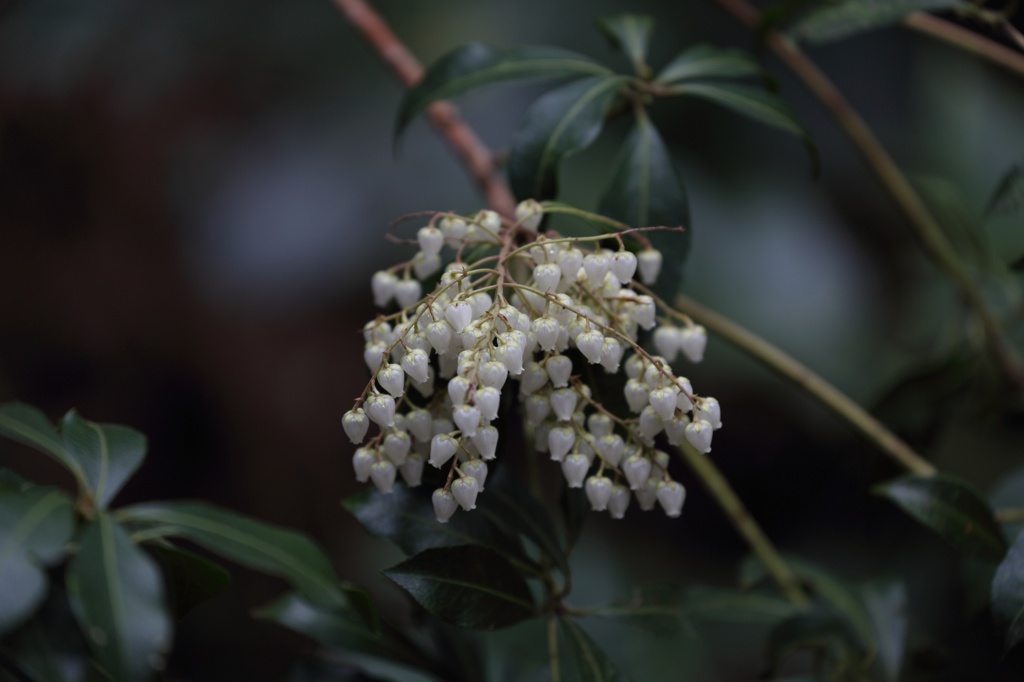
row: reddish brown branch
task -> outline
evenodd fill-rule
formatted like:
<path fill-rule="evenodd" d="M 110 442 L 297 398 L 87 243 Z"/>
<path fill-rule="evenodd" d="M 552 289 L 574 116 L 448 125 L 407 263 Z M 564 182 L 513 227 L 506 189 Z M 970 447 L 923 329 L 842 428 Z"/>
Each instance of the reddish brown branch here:
<path fill-rule="evenodd" d="M 904 22 L 908 27 L 986 59 L 1018 74 L 1024 76 L 1024 55 L 949 21 L 918 11 L 908 16 Z"/>
<path fill-rule="evenodd" d="M 495 166 L 493 156 L 488 148 L 462 120 L 456 107 L 447 102 L 434 102 L 427 110 L 427 115 L 433 125 L 460 159 L 486 199 L 490 208 L 507 217 L 513 217 L 515 201 L 507 185 Z M 411 87 L 420 81 L 423 75 L 423 68 L 416 59 L 378 14 L 363 0 L 333 0 L 349 21 L 362 35 L 383 61 L 387 63 L 406 87 Z"/>

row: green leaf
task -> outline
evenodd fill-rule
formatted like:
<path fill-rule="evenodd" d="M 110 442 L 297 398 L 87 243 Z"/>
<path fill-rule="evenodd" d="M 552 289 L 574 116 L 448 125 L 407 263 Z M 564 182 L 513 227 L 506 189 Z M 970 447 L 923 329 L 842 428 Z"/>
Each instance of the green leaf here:
<path fill-rule="evenodd" d="M 669 302 L 682 288 L 685 263 L 690 244 L 690 214 L 686 190 L 675 171 L 667 148 L 657 130 L 646 116 L 638 116 L 632 130 L 625 140 L 610 180 L 601 197 L 599 210 L 604 214 L 630 225 L 641 227 L 651 226 L 684 227 L 685 232 L 656 231 L 645 233 L 645 237 L 663 254 L 663 267 L 654 290 Z"/>
<path fill-rule="evenodd" d="M 690 47 L 672 59 L 662 70 L 655 79 L 657 84 L 668 85 L 691 79 L 709 79 L 740 78 L 754 76 L 760 76 L 763 72 L 758 63 L 746 52 L 734 48 L 724 49 L 705 44 L 699 44 Z"/>
<path fill-rule="evenodd" d="M 559 631 L 561 638 L 559 645 L 559 662 L 562 680 L 566 682 L 628 682 L 629 678 L 623 674 L 578 624 L 566 618 L 559 618 Z"/>
<path fill-rule="evenodd" d="M 149 679 L 164 665 L 163 658 L 170 649 L 172 630 L 171 619 L 166 607 L 163 586 L 158 567 L 153 560 L 131 542 L 125 530 L 105 514 L 101 514 L 85 528 L 79 552 L 69 565 L 66 578 L 69 597 L 72 609 L 98 660 L 113 679 L 126 682 Z"/>
<path fill-rule="evenodd" d="M 797 650 L 812 649 L 827 660 L 831 660 L 834 667 L 841 670 L 850 670 L 861 666 L 868 660 L 858 644 L 856 635 L 849 629 L 848 622 L 834 611 L 821 609 L 812 609 L 799 612 L 776 626 L 768 635 L 766 647 L 771 672 L 780 669 Z"/>
<path fill-rule="evenodd" d="M 788 601 L 774 594 L 756 591 L 745 591 L 700 587 L 695 587 L 687 591 L 683 604 L 683 613 L 686 617 L 698 621 L 753 625 L 771 625 L 776 624 L 797 613 L 798 609 Z"/>
<path fill-rule="evenodd" d="M 815 175 L 818 171 L 819 161 L 816 147 L 808 132 L 789 106 L 776 95 L 754 87 L 725 83 L 685 82 L 668 88 L 671 94 L 697 97 L 711 101 L 734 111 L 760 123 L 780 129 L 796 136 L 802 141 L 810 156 Z"/>
<path fill-rule="evenodd" d="M 52 564 L 64 556 L 66 542 L 70 540 L 74 530 L 74 514 L 72 502 L 59 490 L 48 487 L 34 487 L 27 490 L 0 492 L 0 634 L 10 631 L 33 613 L 45 597 L 47 590 L 47 578 L 39 564 Z"/>
<path fill-rule="evenodd" d="M 73 410 L 66 414 L 62 421 L 61 432 L 66 452 L 77 461 L 85 475 L 85 481 L 99 509 L 105 509 L 120 490 L 141 464 L 146 454 L 147 445 L 145 435 L 126 426 L 94 423 L 81 417 Z"/>
<path fill-rule="evenodd" d="M 0 494 L 4 493 L 13 492 L 17 493 L 26 491 L 34 485 L 22 478 L 11 470 L 4 468 L 0 468 Z"/>
<path fill-rule="evenodd" d="M 200 502 L 185 501 L 138 505 L 120 510 L 121 517 L 133 522 L 162 527 L 168 535 L 186 538 L 212 552 L 255 570 L 281 577 L 288 581 L 312 603 L 330 608 L 348 605 L 343 584 L 339 582 L 329 560 L 319 547 L 303 534 L 260 522 L 235 513 Z"/>
<path fill-rule="evenodd" d="M 455 49 L 443 56 L 428 69 L 419 83 L 406 92 L 400 104 L 396 123 L 395 134 L 396 139 L 412 119 L 424 110 L 432 102 L 453 97 L 478 87 L 498 82 L 520 79 L 581 77 L 610 74 L 611 70 L 582 55 L 557 48 L 534 46 L 523 46 L 511 48 L 497 48 L 477 43 L 473 43 Z"/>
<path fill-rule="evenodd" d="M 617 601 L 607 606 L 588 609 L 586 613 L 600 618 L 620 620 L 625 623 L 639 627 L 657 636 L 670 636 L 678 633 L 682 627 L 683 610 L 677 593 L 674 589 L 648 587 L 639 590 L 631 599 Z"/>
<path fill-rule="evenodd" d="M 373 658 L 393 661 L 408 668 L 422 668 L 430 665 L 423 655 L 412 646 L 393 628 L 386 626 L 376 633 L 368 629 L 361 616 L 351 609 L 341 609 L 325 610 L 316 608 L 297 594 L 289 594 L 255 611 L 257 617 L 271 621 L 309 637 L 324 647 L 342 652 L 349 656 L 356 654 Z"/>
<path fill-rule="evenodd" d="M 160 560 L 167 574 L 176 619 L 181 620 L 196 606 L 221 594 L 231 582 L 231 574 L 219 565 L 192 552 L 166 544 L 155 544 L 151 548 Z"/>
<path fill-rule="evenodd" d="M 487 629 L 505 627 L 535 616 L 536 612 L 531 592 L 524 579 L 503 556 L 489 549 L 469 545 L 461 547 L 438 548 L 427 550 L 385 571 L 385 575 L 406 591 L 425 609 L 440 620 L 464 627 Z"/>
<path fill-rule="evenodd" d="M 879 670 L 882 680 L 889 682 L 899 681 L 906 647 L 908 627 L 908 603 L 906 591 L 902 583 L 894 582 L 868 584 L 861 589 L 862 600 L 870 616 L 876 649 L 875 667 Z"/>
<path fill-rule="evenodd" d="M 537 499 L 522 485 L 511 477 L 506 470 L 500 468 L 488 482 L 486 503 L 479 506 L 490 519 L 504 529 L 521 534 L 535 545 L 547 558 L 553 562 L 564 575 L 569 575 L 568 557 L 563 549 L 552 519 Z"/>
<path fill-rule="evenodd" d="M 513 137 L 508 164 L 508 171 L 513 191 L 519 199 L 533 198 L 537 200 L 551 199 L 557 195 L 558 165 L 564 157 L 588 147 L 601 132 L 606 114 L 627 78 L 609 76 L 585 78 L 557 88 L 540 97 L 528 110 L 524 121 Z"/>
<path fill-rule="evenodd" d="M 986 215 L 1007 214 L 1024 209 L 1024 162 L 1014 165 L 1003 175 L 993 192 L 987 204 Z"/>
<path fill-rule="evenodd" d="M 647 78 L 649 69 L 645 61 L 650 38 L 654 25 L 653 17 L 646 15 L 624 14 L 616 16 L 599 18 L 597 22 L 598 26 L 613 46 L 623 52 L 630 61 L 637 75 Z"/>
<path fill-rule="evenodd" d="M 445 524 L 437 523 L 429 496 L 404 486 L 396 486 L 391 494 L 383 495 L 375 489 L 368 489 L 342 502 L 344 506 L 372 536 L 389 540 L 409 556 L 431 548 L 472 544 L 486 546 L 519 560 L 527 560 L 518 541 L 493 523 L 486 514 L 456 514 Z"/>
<path fill-rule="evenodd" d="M 11 402 L 0 405 L 0 434 L 50 455 L 72 472 L 79 481 L 84 481 L 84 475 L 77 461 L 66 452 L 64 445 L 52 424 L 40 410 L 21 402 Z"/>
<path fill-rule="evenodd" d="M 1024 639 L 1024 535 L 1020 535 L 1010 548 L 1005 559 L 1000 563 L 994 577 L 991 588 L 992 610 L 996 621 L 1004 633 L 1006 649 L 1011 648 Z"/>
<path fill-rule="evenodd" d="M 889 498 L 914 518 L 940 535 L 956 549 L 962 553 L 995 562 L 1001 561 L 1008 547 L 986 501 L 968 485 L 956 479 L 943 475 L 929 476 L 906 476 L 878 486 L 874 489 L 875 493 Z"/>
<path fill-rule="evenodd" d="M 940 11 L 966 4 L 960 0 L 841 0 L 822 5 L 806 14 L 790 28 L 789 34 L 795 40 L 818 44 L 839 40 L 860 33 L 895 24 L 911 13 L 917 12 Z"/>
<path fill-rule="evenodd" d="M 88 674 L 94 671 L 89 661 L 90 654 L 87 643 L 70 609 L 66 592 L 60 584 L 54 584 L 45 602 L 28 623 L 3 641 L 3 653 L 7 654 L 24 676 L 18 680 L 28 679 L 34 682 L 84 682 L 96 676 Z"/>

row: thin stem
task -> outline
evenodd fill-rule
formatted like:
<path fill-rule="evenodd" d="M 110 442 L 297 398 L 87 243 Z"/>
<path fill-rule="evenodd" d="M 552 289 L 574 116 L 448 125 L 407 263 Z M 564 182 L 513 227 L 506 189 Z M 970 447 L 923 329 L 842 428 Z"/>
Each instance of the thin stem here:
<path fill-rule="evenodd" d="M 962 299 L 980 320 L 989 354 L 1000 367 L 1007 380 L 1018 388 L 1024 388 L 1024 364 L 1006 337 L 1000 322 L 986 300 L 980 287 L 961 260 L 940 226 L 906 177 L 869 127 L 825 74 L 793 42 L 777 31 L 770 31 L 766 37 L 767 43 L 781 60 L 794 72 L 821 101 L 842 127 L 875 173 L 903 211 L 931 256 L 956 286 Z M 760 23 L 760 13 L 745 0 L 715 0 L 740 22 L 754 28 Z"/>
<path fill-rule="evenodd" d="M 998 523 L 1018 523 L 1024 521 L 1024 508 L 1004 508 L 995 510 L 995 517 Z"/>
<path fill-rule="evenodd" d="M 552 682 L 561 682 L 558 647 L 557 617 L 552 613 L 547 616 L 547 637 L 549 661 L 549 665 L 551 672 L 551 678 Z"/>
<path fill-rule="evenodd" d="M 947 20 L 926 13 L 916 12 L 905 18 L 904 23 L 907 27 L 987 60 L 1024 77 L 1024 55 L 1019 53 L 981 35 Z"/>
<path fill-rule="evenodd" d="M 805 606 L 810 603 L 810 599 L 801 587 L 797 577 L 782 557 L 722 474 L 707 456 L 698 452 L 687 443 L 683 443 L 678 449 L 681 455 L 701 480 L 735 528 L 744 538 L 761 561 L 787 599 L 797 606 Z"/>
<path fill-rule="evenodd" d="M 431 122 L 462 162 L 493 210 L 507 217 L 514 215 L 515 201 L 513 195 L 502 178 L 489 149 L 462 120 L 456 107 L 444 100 L 430 104 L 426 112 Z M 382 59 L 387 63 L 406 87 L 412 87 L 422 79 L 423 68 L 409 50 L 375 11 L 363 0 L 334 0 L 334 2 Z"/>
<path fill-rule="evenodd" d="M 769 342 L 721 315 L 680 294 L 675 298 L 675 307 L 724 339 L 777 372 L 797 385 L 856 428 L 882 451 L 913 473 L 930 476 L 936 473 L 935 467 L 925 460 L 901 439 L 844 394 L 821 377 Z"/>

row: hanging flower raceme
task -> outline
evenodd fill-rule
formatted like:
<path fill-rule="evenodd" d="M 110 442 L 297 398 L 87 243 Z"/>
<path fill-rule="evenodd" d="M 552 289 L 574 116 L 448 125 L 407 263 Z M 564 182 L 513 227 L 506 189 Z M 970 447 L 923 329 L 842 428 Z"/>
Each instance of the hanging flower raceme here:
<path fill-rule="evenodd" d="M 380 316 L 364 326 L 364 360 L 373 377 L 342 422 L 346 435 L 358 446 L 352 462 L 358 481 L 372 481 L 382 493 L 390 493 L 398 474 L 409 487 L 420 485 L 425 462 L 447 471 L 447 480 L 432 496 L 438 522 L 446 522 L 458 509 L 473 510 L 485 488 L 489 461 L 495 459 L 500 435 L 495 425 L 504 393 L 516 398 L 536 449 L 558 464 L 569 487 L 583 488 L 593 509 L 622 519 L 633 497 L 645 511 L 659 504 L 669 517 L 680 516 L 686 490 L 668 472 L 669 455 L 657 447 L 661 435 L 671 446 L 687 443 L 701 453 L 711 452 L 712 433 L 722 425 L 719 401 L 697 395 L 688 379 L 675 374 L 670 364 L 681 354 L 694 363 L 702 360 L 707 339 L 705 329 L 665 306 L 647 289 L 658 277 L 663 258 L 637 230 L 625 228 L 599 237 L 565 238 L 553 233 L 537 234 L 546 207 L 529 199 L 518 205 L 514 221 L 504 221 L 494 212 L 482 211 L 473 217 L 439 213 L 416 234 L 419 250 L 411 260 L 375 274 L 370 282 L 375 304 L 386 309 L 396 303 L 399 311 Z M 600 366 L 605 374 L 625 373 L 624 396 L 630 412 L 618 415 L 597 402 L 580 375 L 592 376 L 586 365 Z M 653 354 L 637 343 L 640 330 L 649 331 Z M 422 282 L 440 273 L 436 286 L 424 296 Z M 445 246 L 455 253 L 445 267 L 441 257 Z M 364 446 L 372 421 L 380 429 Z M 625 238 L 637 244 L 637 253 L 626 249 Z M 619 246 L 613 251 L 600 246 L 612 242 Z"/>

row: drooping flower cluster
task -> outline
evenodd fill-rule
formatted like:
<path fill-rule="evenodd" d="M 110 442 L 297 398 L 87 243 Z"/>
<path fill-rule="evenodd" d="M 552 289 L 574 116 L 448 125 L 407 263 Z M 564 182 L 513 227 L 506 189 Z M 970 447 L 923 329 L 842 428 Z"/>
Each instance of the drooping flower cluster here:
<path fill-rule="evenodd" d="M 399 311 L 381 316 L 364 326 L 364 360 L 373 376 L 353 408 L 342 417 L 345 433 L 358 446 L 352 462 L 358 481 L 371 480 L 381 492 L 390 493 L 398 475 L 411 487 L 420 485 L 425 461 L 436 468 L 449 467 L 446 483 L 432 494 L 437 521 L 446 522 L 459 506 L 471 511 L 488 478 L 488 461 L 495 459 L 500 434 L 494 425 L 504 394 L 517 399 L 536 450 L 559 464 L 569 487 L 584 489 L 592 508 L 622 519 L 633 496 L 645 511 L 659 503 L 668 516 L 680 516 L 686 490 L 668 474 L 669 455 L 655 444 L 660 433 L 671 446 L 687 442 L 701 453 L 710 452 L 713 431 L 722 426 L 718 400 L 696 395 L 688 379 L 674 374 L 670 365 L 680 353 L 694 363 L 702 360 L 707 338 L 704 328 L 663 305 L 647 288 L 657 279 L 663 258 L 637 230 L 625 229 L 590 239 L 536 233 L 546 208 L 530 199 L 518 205 L 514 222 L 502 220 L 495 212 L 482 211 L 472 218 L 439 213 L 417 233 L 418 253 L 409 261 L 373 275 L 372 289 L 376 305 L 386 308 L 397 302 Z M 605 373 L 626 372 L 624 395 L 631 414 L 615 414 L 593 399 L 591 388 L 577 376 L 587 364 L 600 366 Z M 645 351 L 637 342 L 640 329 L 650 331 L 656 355 Z M 424 296 L 422 282 L 444 269 L 433 291 Z M 456 252 L 451 262 L 442 266 L 442 252 L 446 246 Z M 624 236 L 640 244 L 637 254 L 625 249 Z M 371 421 L 380 431 L 364 446 Z M 679 327 L 657 314 L 659 309 L 683 323 Z M 615 252 L 599 246 L 612 240 L 619 245 Z M 465 255 L 483 252 L 475 261 Z"/>

